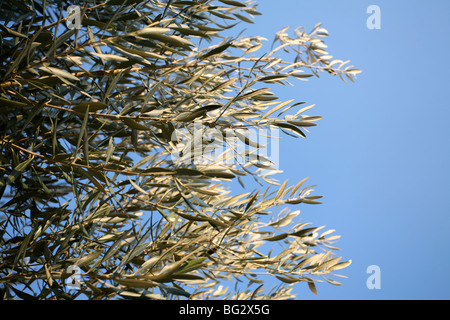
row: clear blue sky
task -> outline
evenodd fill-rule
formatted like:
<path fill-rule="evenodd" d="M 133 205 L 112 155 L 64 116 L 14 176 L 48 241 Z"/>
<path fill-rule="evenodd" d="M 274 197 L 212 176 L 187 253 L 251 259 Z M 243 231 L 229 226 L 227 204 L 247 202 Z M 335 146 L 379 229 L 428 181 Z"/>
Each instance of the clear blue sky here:
<path fill-rule="evenodd" d="M 280 180 L 288 178 L 292 184 L 309 175 L 311 184 L 317 184 L 316 193 L 324 196 L 324 205 L 302 207 L 303 221 L 311 222 L 316 226 L 325 225 L 343 237 L 336 243 L 344 259 L 353 259 L 353 264 L 341 272 L 349 278 L 342 280 L 343 286 L 333 286 L 327 283 L 318 283 L 318 297 L 314 296 L 303 283 L 294 287 L 299 299 L 450 299 L 450 218 L 450 91 L 449 82 L 450 67 L 447 60 L 450 55 L 450 0 L 423 1 L 351 0 L 284 0 L 280 1 L 260 0 L 258 10 L 264 14 L 256 17 L 254 25 L 247 25 L 246 35 L 260 35 L 272 40 L 277 31 L 288 25 L 294 28 L 303 26 L 310 31 L 318 21 L 330 32 L 326 41 L 329 53 L 337 59 L 349 60 L 358 68 L 363 70 L 355 84 L 346 84 L 338 78 L 325 75 L 274 92 L 283 100 L 294 99 L 316 104 L 314 115 L 325 117 L 311 130 L 307 140 L 295 140 L 295 149 L 289 137 L 281 141 L 280 167 L 285 172 L 279 176 Z M 373 3 L 381 8 L 381 30 L 370 30 L 366 27 L 367 9 Z M 381 270 L 381 290 L 369 290 L 365 283 L 370 275 L 365 272 L 369 265 L 378 265 Z"/>

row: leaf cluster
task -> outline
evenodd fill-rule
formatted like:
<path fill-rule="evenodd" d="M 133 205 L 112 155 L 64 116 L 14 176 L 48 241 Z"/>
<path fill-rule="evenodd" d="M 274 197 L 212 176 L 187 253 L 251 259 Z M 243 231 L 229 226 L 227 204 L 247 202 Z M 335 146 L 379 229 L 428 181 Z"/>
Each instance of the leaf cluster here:
<path fill-rule="evenodd" d="M 318 24 L 310 33 L 298 28 L 293 39 L 283 30 L 278 33 L 271 52 L 262 56 L 254 56 L 265 40 L 259 37 L 227 37 L 223 34 L 237 25 L 253 22 L 254 16 L 260 14 L 252 2 L 203 0 L 193 1 L 133 0 L 83 1 L 79 30 L 67 28 L 68 17 L 60 1 L 28 1 L 1 3 L 0 134 L 0 277 L 2 296 L 9 299 L 72 299 L 83 296 L 90 299 L 137 298 L 162 299 L 175 298 L 206 299 L 210 298 L 263 299 L 290 299 L 290 284 L 305 281 L 314 292 L 314 281 L 327 281 L 336 285 L 332 272 L 349 265 L 334 256 L 332 242 L 338 238 L 298 220 L 299 211 L 288 211 L 289 206 L 320 203 L 304 180 L 291 187 L 270 177 L 278 171 L 268 157 L 238 157 L 235 145 L 239 140 L 256 152 L 265 147 L 248 138 L 248 130 L 279 129 L 289 135 L 305 138 L 308 131 L 320 117 L 305 115 L 313 106 L 303 107 L 304 102 L 282 101 L 270 90 L 275 85 L 286 85 L 326 72 L 352 81 L 359 70 L 344 66 L 347 62 L 332 60 L 322 39 L 328 32 Z M 234 160 L 229 163 L 213 158 L 195 162 L 188 151 L 193 145 L 173 138 L 176 132 L 192 132 L 198 123 L 205 129 L 222 136 L 222 160 Z M 246 178 L 254 179 L 268 188 L 231 196 L 227 183 L 237 179 L 244 187 Z M 71 265 L 81 269 L 81 289 L 77 290 L 68 285 L 73 275 L 67 271 Z M 275 278 L 286 284 L 263 294 L 264 276 Z M 229 281 L 238 281 L 247 286 L 232 293 L 219 286 Z M 293 62 L 280 57 L 281 50 L 294 56 Z M 65 1 L 64 7 L 79 2 Z M 268 215 L 273 218 L 269 223 L 264 218 Z M 181 154 L 176 162 L 174 152 Z"/>

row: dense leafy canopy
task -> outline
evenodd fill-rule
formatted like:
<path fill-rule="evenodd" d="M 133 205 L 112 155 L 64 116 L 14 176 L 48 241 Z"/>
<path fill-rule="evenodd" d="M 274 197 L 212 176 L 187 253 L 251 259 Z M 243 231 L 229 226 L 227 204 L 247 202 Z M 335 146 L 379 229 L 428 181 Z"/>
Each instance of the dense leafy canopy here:
<path fill-rule="evenodd" d="M 348 61 L 332 60 L 323 41 L 328 32 L 318 24 L 310 33 L 299 27 L 290 34 L 286 28 L 277 34 L 270 53 L 257 54 L 266 39 L 239 35 L 236 29 L 260 14 L 254 3 L 228 0 L 204 0 L 192 1 L 152 0 L 62 1 L 28 0 L 1 2 L 0 134 L 0 286 L 4 299 L 71 299 L 79 297 L 91 299 L 134 298 L 164 299 L 175 298 L 207 299 L 290 298 L 293 283 L 306 282 L 315 293 L 314 280 L 338 284 L 332 273 L 351 264 L 335 256 L 333 242 L 338 236 L 299 220 L 299 205 L 320 203 L 305 179 L 293 185 L 275 180 L 278 167 L 263 150 L 266 146 L 251 137 L 250 132 L 271 134 L 276 131 L 302 138 L 320 117 L 306 115 L 312 106 L 305 107 L 302 102 L 280 101 L 271 89 L 326 72 L 351 81 L 360 70 L 347 66 Z M 250 178 L 260 183 L 262 189 L 241 193 L 229 192 L 233 181 L 246 185 Z M 272 289 L 263 287 L 268 276 L 282 284 Z M 67 12 L 68 5 L 78 5 L 78 11 Z M 239 144 L 244 145 L 244 152 L 237 150 Z"/>

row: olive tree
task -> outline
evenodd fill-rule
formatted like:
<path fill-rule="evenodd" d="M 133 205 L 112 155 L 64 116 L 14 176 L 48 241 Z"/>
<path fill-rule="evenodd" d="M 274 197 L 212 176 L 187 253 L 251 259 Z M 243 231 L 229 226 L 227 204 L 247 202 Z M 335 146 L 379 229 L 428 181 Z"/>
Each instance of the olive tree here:
<path fill-rule="evenodd" d="M 338 286 L 334 272 L 351 264 L 337 256 L 333 242 L 339 238 L 327 230 L 300 221 L 300 206 L 321 203 L 305 179 L 292 185 L 276 179 L 279 169 L 266 150 L 285 134 L 303 138 L 320 117 L 308 115 L 312 108 L 294 100 L 282 101 L 272 91 L 281 85 L 294 85 L 325 72 L 352 82 L 359 71 L 341 60 L 332 60 L 323 41 L 328 32 L 319 24 L 309 32 L 301 28 L 291 31 L 285 29 L 277 33 L 270 52 L 260 54 L 265 38 L 243 36 L 239 28 L 259 14 L 255 3 L 227 0 L 206 0 L 188 1 L 154 0 L 64 1 L 27 0 L 1 2 L 0 143 L 0 286 L 3 299 L 145 299 L 285 299 L 294 297 L 291 290 L 296 283 L 305 283 L 316 293 L 315 281 L 325 281 Z M 269 288 L 266 283 L 277 283 Z"/>

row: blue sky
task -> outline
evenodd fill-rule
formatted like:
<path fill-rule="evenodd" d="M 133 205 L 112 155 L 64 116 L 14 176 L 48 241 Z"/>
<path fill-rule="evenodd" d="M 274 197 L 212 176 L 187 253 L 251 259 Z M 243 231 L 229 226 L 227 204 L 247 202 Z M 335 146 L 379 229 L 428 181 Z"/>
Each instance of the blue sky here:
<path fill-rule="evenodd" d="M 363 70 L 355 84 L 346 84 L 338 78 L 325 75 L 306 82 L 296 82 L 296 86 L 273 90 L 282 100 L 294 99 L 316 105 L 314 114 L 325 117 L 310 132 L 307 140 L 284 138 L 280 145 L 280 168 L 285 171 L 277 178 L 294 183 L 310 175 L 310 184 L 317 184 L 316 193 L 324 196 L 322 205 L 302 207 L 302 221 L 334 229 L 342 238 L 336 243 L 344 259 L 353 259 L 353 264 L 341 272 L 348 279 L 341 279 L 342 287 L 319 282 L 317 296 L 313 295 L 304 284 L 297 285 L 294 290 L 298 299 L 450 299 L 449 213 L 450 209 L 450 130 L 449 79 L 450 69 L 447 59 L 450 55 L 450 2 L 443 0 L 426 1 L 298 0 L 269 1 L 260 0 L 258 10 L 264 14 L 256 17 L 254 25 L 246 25 L 245 35 L 262 35 L 271 42 L 276 32 L 286 26 L 296 27 L 303 26 L 310 31 L 318 21 L 330 32 L 326 41 L 328 52 L 337 59 L 348 60 L 356 67 Z M 381 8 L 381 29 L 369 30 L 366 25 L 368 6 L 375 4 Z M 378 265 L 381 271 L 381 289 L 368 290 L 365 282 L 370 275 L 366 271 L 369 265 Z"/>

